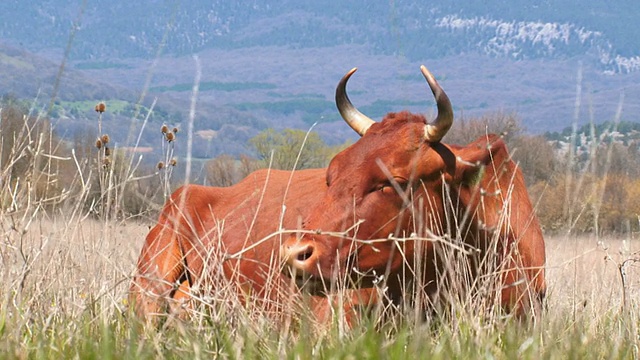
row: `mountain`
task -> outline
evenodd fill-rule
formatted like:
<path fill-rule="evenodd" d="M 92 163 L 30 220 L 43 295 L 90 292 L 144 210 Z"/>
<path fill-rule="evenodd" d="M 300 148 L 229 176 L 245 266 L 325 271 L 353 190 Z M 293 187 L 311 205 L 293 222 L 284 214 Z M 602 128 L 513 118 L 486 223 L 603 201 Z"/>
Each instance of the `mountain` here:
<path fill-rule="evenodd" d="M 349 84 L 350 95 L 360 109 L 376 119 L 387 112 L 403 109 L 433 113 L 433 103 L 417 68 L 424 63 L 433 71 L 452 99 L 457 114 L 472 116 L 490 111 L 516 111 L 530 132 L 558 131 L 576 121 L 580 123 L 610 121 L 621 103 L 623 120 L 640 121 L 640 105 L 632 100 L 640 97 L 640 50 L 637 46 L 640 30 L 636 21 L 640 12 L 635 0 L 622 0 L 611 3 L 584 3 L 576 0 L 442 1 L 436 3 L 351 1 L 339 2 L 302 0 L 256 1 L 197 1 L 145 0 L 126 3 L 101 0 L 45 0 L 35 3 L 7 0 L 0 3 L 0 38 L 6 45 L 0 49 L 1 87 L 10 91 L 29 85 L 23 96 L 32 96 L 55 85 L 57 70 L 68 48 L 65 75 L 91 80 L 93 88 L 76 79 L 56 94 L 61 101 L 97 100 L 134 102 L 140 97 L 147 108 L 157 97 L 157 120 L 184 124 L 193 97 L 194 79 L 200 77 L 195 130 L 208 145 L 196 155 L 206 157 L 222 152 L 243 152 L 246 139 L 265 127 L 290 127 L 307 128 L 312 124 L 329 142 L 340 142 L 354 137 L 340 121 L 333 104 L 333 92 L 338 79 L 353 66 L 361 67 Z M 4 76 L 16 58 L 15 51 L 33 55 L 27 64 Z M 132 121 L 128 116 L 115 116 L 121 122 Z M 37 65 L 44 60 L 53 66 Z"/>
<path fill-rule="evenodd" d="M 625 72 L 640 70 L 640 51 L 637 47 L 640 29 L 636 24 L 640 10 L 635 0 L 585 3 L 577 0 L 537 1 L 518 0 L 510 1 L 497 0 L 481 2 L 443 0 L 434 5 L 417 2 L 374 2 L 363 0 L 339 2 L 303 0 L 299 1 L 283 0 L 264 3 L 253 1 L 186 1 L 147 0 L 125 3 L 100 0 L 70 1 L 56 0 L 41 1 L 36 4 L 26 4 L 18 0 L 5 0 L 0 7 L 0 37 L 34 50 L 65 49 L 72 27 L 76 34 L 71 52 L 74 59 L 120 58 L 156 56 L 162 42 L 162 52 L 176 55 L 187 55 L 207 49 L 232 49 L 260 46 L 282 46 L 306 48 L 355 44 L 372 46 L 377 53 L 388 54 L 400 52 L 412 59 L 447 56 L 464 52 L 478 52 L 517 59 L 526 58 L 564 58 L 590 54 L 605 70 Z"/>

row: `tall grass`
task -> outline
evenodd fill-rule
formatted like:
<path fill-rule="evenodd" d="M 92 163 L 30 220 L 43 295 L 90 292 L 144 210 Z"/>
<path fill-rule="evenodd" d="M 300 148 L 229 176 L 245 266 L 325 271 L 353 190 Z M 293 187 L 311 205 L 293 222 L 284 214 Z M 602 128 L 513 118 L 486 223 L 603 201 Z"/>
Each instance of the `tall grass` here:
<path fill-rule="evenodd" d="M 549 282 L 548 309 L 543 320 L 533 329 L 513 321 L 485 321 L 464 317 L 457 322 L 411 322 L 411 315 L 392 329 L 368 320 L 346 332 L 339 331 L 337 322 L 323 331 L 309 328 L 310 324 L 301 324 L 284 332 L 274 328 L 266 316 L 252 312 L 251 307 L 233 307 L 227 299 L 207 299 L 206 303 L 197 302 L 188 321 L 175 319 L 159 329 L 144 327 L 128 314 L 123 303 L 140 242 L 146 232 L 146 225 L 112 222 L 105 230 L 104 223 L 90 219 L 65 221 L 37 218 L 25 229 L 26 233 L 3 226 L 2 277 L 8 281 L 2 292 L 0 312 L 0 352 L 9 357 L 25 357 L 176 358 L 223 357 L 262 358 L 299 357 L 303 358 L 355 356 L 359 358 L 402 358 L 427 356 L 431 358 L 632 358 L 637 357 L 638 333 L 637 300 L 639 285 L 637 268 L 632 282 L 627 284 L 631 306 L 625 310 L 622 305 L 622 289 L 617 264 L 626 257 L 624 240 L 608 239 L 608 251 L 598 247 L 591 238 L 549 238 L 548 278 Z M 218 289 L 213 294 L 223 295 L 226 290 Z M 458 309 L 458 313 L 468 313 L 467 309 Z"/>

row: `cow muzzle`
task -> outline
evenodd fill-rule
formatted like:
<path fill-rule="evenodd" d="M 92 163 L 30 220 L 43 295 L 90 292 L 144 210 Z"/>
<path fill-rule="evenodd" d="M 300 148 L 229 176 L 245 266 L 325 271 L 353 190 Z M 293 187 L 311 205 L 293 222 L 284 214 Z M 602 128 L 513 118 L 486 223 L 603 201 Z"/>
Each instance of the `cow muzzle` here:
<path fill-rule="evenodd" d="M 283 264 L 283 273 L 294 280 L 298 287 L 312 293 L 326 293 L 329 289 L 342 288 L 372 287 L 379 279 L 375 271 L 359 271 L 356 266 L 358 252 L 351 248 L 343 260 L 336 253 L 335 257 L 326 257 L 332 253 L 316 241 L 307 239 L 301 240 L 292 238 L 283 244 L 280 251 Z"/>
<path fill-rule="evenodd" d="M 311 294 L 318 295 L 326 294 L 327 290 L 331 287 L 330 280 L 325 279 L 320 269 L 318 249 L 312 244 L 304 244 L 297 241 L 290 244 L 284 244 L 281 248 L 281 258 L 283 262 L 283 270 L 284 275 L 290 277 L 300 289 Z"/>
<path fill-rule="evenodd" d="M 312 273 L 317 259 L 316 253 L 313 244 L 303 244 L 298 242 L 293 244 L 284 244 L 281 248 L 281 257 L 286 267 L 293 271 L 303 273 Z"/>

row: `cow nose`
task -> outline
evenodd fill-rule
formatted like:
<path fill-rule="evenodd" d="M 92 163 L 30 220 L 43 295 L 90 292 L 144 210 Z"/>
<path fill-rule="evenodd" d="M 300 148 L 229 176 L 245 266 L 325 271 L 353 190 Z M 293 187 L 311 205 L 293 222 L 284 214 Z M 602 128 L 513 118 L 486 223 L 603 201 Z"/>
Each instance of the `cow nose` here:
<path fill-rule="evenodd" d="M 314 254 L 314 249 L 313 245 L 309 244 L 296 244 L 292 245 L 284 246 L 283 253 L 284 261 L 291 266 L 296 269 L 305 270 Z"/>

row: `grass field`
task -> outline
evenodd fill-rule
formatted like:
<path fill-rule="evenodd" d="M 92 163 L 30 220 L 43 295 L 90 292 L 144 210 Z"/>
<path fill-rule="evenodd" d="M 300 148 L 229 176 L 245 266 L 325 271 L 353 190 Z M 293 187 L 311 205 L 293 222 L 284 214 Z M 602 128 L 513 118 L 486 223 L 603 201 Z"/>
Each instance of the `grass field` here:
<path fill-rule="evenodd" d="M 194 300 L 192 317 L 185 320 L 170 318 L 160 326 L 145 326 L 130 314 L 126 298 L 138 255 L 146 234 L 155 221 L 154 217 L 126 218 L 118 207 L 127 201 L 144 199 L 140 207 L 150 206 L 144 194 L 136 193 L 133 161 L 123 162 L 108 152 L 102 141 L 90 160 L 76 159 L 75 154 L 55 156 L 41 136 L 33 136 L 35 127 L 18 133 L 0 169 L 0 276 L 5 282 L 0 288 L 0 358 L 104 358 L 111 359 L 152 358 L 230 358 L 443 359 L 585 359 L 633 359 L 639 356 L 640 241 L 635 233 L 617 237 L 561 235 L 547 236 L 547 308 L 543 317 L 535 324 L 523 323 L 507 317 L 486 316 L 454 304 L 453 316 L 429 321 L 415 321 L 410 310 L 390 318 L 378 318 L 375 313 L 349 330 L 339 317 L 327 326 L 319 327 L 302 312 L 294 314 L 296 321 L 282 326 L 250 306 L 234 303 L 232 294 L 219 291 L 204 305 Z M 157 196 L 168 194 L 173 159 L 173 145 L 182 134 L 163 129 L 164 164 L 157 172 L 161 178 Z M 57 186 L 63 175 L 69 177 L 69 186 Z M 58 162 L 68 165 L 62 171 Z"/>
<path fill-rule="evenodd" d="M 553 236 L 547 238 L 548 306 L 544 319 L 534 328 L 510 320 L 486 323 L 481 320 L 424 324 L 407 323 L 390 330 L 375 328 L 371 320 L 349 331 L 343 331 L 337 326 L 319 331 L 306 331 L 303 326 L 286 332 L 276 331 L 263 319 L 209 317 L 204 315 L 186 322 L 176 322 L 158 329 L 142 326 L 127 313 L 125 299 L 137 256 L 151 221 L 103 221 L 73 216 L 40 214 L 32 218 L 4 215 L 1 220 L 0 274 L 6 283 L 0 289 L 0 358 L 282 358 L 507 358 L 567 358 L 571 359 L 594 358 L 629 359 L 638 357 L 639 334 L 638 301 L 640 293 L 640 263 L 625 260 L 638 259 L 640 240 L 632 238 L 595 238 L 591 236 Z M 621 280 L 620 265 L 626 273 L 626 291 Z"/>

